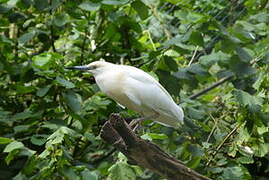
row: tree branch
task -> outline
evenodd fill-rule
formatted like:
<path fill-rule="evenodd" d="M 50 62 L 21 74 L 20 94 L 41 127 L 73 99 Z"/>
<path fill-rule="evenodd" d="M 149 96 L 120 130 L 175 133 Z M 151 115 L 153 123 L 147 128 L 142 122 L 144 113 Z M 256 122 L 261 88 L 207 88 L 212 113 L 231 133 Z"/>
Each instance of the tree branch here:
<path fill-rule="evenodd" d="M 203 176 L 191 169 L 187 167 L 180 161 L 171 156 L 163 151 L 156 145 L 146 140 L 144 140 L 139 137 L 130 129 L 128 125 L 123 118 L 116 114 L 112 114 L 107 122 L 103 126 L 100 135 L 102 139 L 111 144 L 125 155 L 128 159 L 130 164 L 135 164 L 148 169 L 168 179 L 179 180 L 209 180 L 209 178 Z"/>
<path fill-rule="evenodd" d="M 231 80 L 234 76 L 235 75 L 230 75 L 228 76 L 223 78 L 218 81 L 207 88 L 202 90 L 197 93 L 194 94 L 189 97 L 189 99 L 195 99 L 211 90 L 224 83 L 227 81 Z"/>

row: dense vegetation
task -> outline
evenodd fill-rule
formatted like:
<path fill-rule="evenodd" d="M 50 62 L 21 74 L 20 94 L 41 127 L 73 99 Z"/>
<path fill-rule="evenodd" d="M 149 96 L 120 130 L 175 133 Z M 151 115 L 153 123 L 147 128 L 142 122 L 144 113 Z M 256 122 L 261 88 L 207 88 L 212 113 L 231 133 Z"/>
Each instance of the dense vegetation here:
<path fill-rule="evenodd" d="M 116 179 L 159 179 L 159 176 L 139 167 L 128 165 L 125 157 L 111 146 L 103 142 L 98 135 L 102 126 L 112 112 L 120 112 L 125 118 L 138 117 L 136 113 L 122 108 L 99 91 L 92 76 L 86 73 L 66 71 L 63 66 L 86 64 L 102 58 L 110 62 L 127 64 L 138 67 L 148 72 L 160 81 L 163 86 L 172 94 L 174 99 L 183 106 L 186 116 L 185 125 L 180 129 L 174 130 L 149 121 L 145 122 L 142 137 L 151 140 L 167 152 L 181 160 L 189 167 L 213 179 L 225 180 L 254 179 L 269 179 L 269 78 L 268 74 L 269 62 L 269 0 L 102 0 L 82 1 L 60 0 L 0 0 L 0 154 L 0 179 L 101 179 L 105 178 Z M 229 79 L 224 83 L 194 100 L 189 97 L 223 78 Z"/>

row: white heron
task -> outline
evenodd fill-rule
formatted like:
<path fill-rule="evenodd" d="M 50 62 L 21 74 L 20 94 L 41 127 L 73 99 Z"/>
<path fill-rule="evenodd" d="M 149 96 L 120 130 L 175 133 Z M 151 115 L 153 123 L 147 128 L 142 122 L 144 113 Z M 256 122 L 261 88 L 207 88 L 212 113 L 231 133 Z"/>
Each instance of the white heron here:
<path fill-rule="evenodd" d="M 146 119 L 150 119 L 154 120 L 163 125 L 171 127 L 177 127 L 183 123 L 184 114 L 182 108 L 175 103 L 170 95 L 160 83 L 147 73 L 137 68 L 131 66 L 125 65 L 118 65 L 103 61 L 96 61 L 84 66 L 79 66 L 67 67 L 67 69 L 73 69 L 87 71 L 93 74 L 95 78 L 96 82 L 99 87 L 101 91 L 121 105 L 139 113 L 142 117 L 131 122 L 132 126 L 138 122 Z"/>

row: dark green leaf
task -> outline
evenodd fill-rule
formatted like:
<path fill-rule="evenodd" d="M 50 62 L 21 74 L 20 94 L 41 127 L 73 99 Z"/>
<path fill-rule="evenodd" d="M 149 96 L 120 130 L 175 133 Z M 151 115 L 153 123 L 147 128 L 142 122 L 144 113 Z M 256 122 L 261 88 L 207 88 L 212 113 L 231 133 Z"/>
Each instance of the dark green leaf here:
<path fill-rule="evenodd" d="M 263 99 L 259 97 L 253 96 L 246 92 L 241 90 L 235 90 L 233 93 L 236 99 L 239 103 L 240 104 L 244 106 L 259 105 L 261 106 L 263 102 Z"/>
<path fill-rule="evenodd" d="M 48 135 L 33 135 L 31 138 L 31 143 L 35 145 L 41 146 L 47 141 Z"/>
<path fill-rule="evenodd" d="M 142 1 L 138 0 L 137 0 L 135 1 L 131 4 L 132 8 L 136 9 L 135 10 L 138 14 L 141 19 L 144 20 L 147 18 L 148 18 L 148 13 L 149 15 L 148 8 Z"/>
<path fill-rule="evenodd" d="M 178 66 L 175 60 L 171 57 L 167 56 L 163 56 L 165 64 L 167 65 L 169 69 L 175 72 L 178 70 Z"/>
<path fill-rule="evenodd" d="M 236 49 L 237 54 L 241 61 L 245 62 L 249 62 L 253 59 L 252 58 L 247 51 L 242 48 L 238 47 Z"/>
<path fill-rule="evenodd" d="M 56 26 L 60 27 L 65 25 L 69 20 L 69 18 L 67 14 L 64 14 L 60 13 L 62 14 L 58 14 L 54 17 L 53 21 Z"/>
<path fill-rule="evenodd" d="M 200 46 L 204 46 L 204 42 L 203 37 L 201 33 L 196 31 L 193 31 L 190 36 L 189 41 L 195 45 Z"/>
<path fill-rule="evenodd" d="M 71 82 L 58 76 L 56 78 L 56 82 L 65 87 L 69 89 L 72 88 L 73 88 L 76 86 Z"/>
<path fill-rule="evenodd" d="M 36 95 L 40 97 L 41 97 L 45 96 L 51 87 L 51 85 L 48 85 L 48 86 L 41 88 L 37 91 Z"/>
<path fill-rule="evenodd" d="M 70 90 L 69 90 L 65 93 L 63 93 L 63 96 L 65 101 L 69 107 L 72 111 L 77 112 L 81 110 L 81 100 L 82 102 L 80 95 Z"/>

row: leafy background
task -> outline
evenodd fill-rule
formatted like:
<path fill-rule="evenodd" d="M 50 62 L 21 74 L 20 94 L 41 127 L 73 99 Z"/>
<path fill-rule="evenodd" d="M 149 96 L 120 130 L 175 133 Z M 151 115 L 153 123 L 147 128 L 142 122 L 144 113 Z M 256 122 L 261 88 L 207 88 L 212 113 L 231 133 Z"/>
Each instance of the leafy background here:
<path fill-rule="evenodd" d="M 268 73 L 269 55 L 268 51 L 269 37 L 269 0 L 118 0 L 71 1 L 67 0 L 0 0 L 0 136 L 0 179 L 104 179 L 163 179 L 157 175 L 140 167 L 128 165 L 125 157 L 111 146 L 103 142 L 98 135 L 102 126 L 112 112 L 120 112 L 125 118 L 138 117 L 136 113 L 122 108 L 99 91 L 92 76 L 86 73 L 65 71 L 64 66 L 86 64 L 101 58 L 114 63 L 122 63 L 138 67 L 158 78 L 161 83 L 183 107 L 186 115 L 185 125 L 177 130 L 152 123 L 151 121 L 145 122 L 142 137 L 152 141 L 196 171 L 213 179 L 260 179 L 269 179 L 269 106 L 268 98 L 269 78 Z M 195 99 L 189 97 L 223 78 L 228 78 L 228 82 Z"/>

